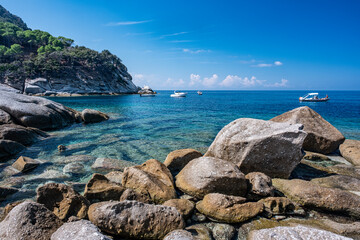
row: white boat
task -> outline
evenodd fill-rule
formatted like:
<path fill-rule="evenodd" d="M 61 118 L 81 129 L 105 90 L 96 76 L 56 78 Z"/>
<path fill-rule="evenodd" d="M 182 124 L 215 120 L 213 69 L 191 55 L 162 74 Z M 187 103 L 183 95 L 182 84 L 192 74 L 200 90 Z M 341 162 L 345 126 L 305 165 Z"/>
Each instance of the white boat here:
<path fill-rule="evenodd" d="M 186 97 L 187 93 L 183 92 L 180 92 L 174 91 L 174 94 L 169 95 L 172 97 Z"/>
<path fill-rule="evenodd" d="M 197 91 L 198 96 L 199 95 L 202 95 L 202 92 L 201 91 Z"/>
<path fill-rule="evenodd" d="M 329 100 L 330 100 L 330 99 L 327 94 L 325 98 L 319 98 L 318 95 L 320 94 L 316 93 L 308 93 L 308 94 L 304 96 L 299 98 L 299 101 L 302 102 L 325 102 Z"/>

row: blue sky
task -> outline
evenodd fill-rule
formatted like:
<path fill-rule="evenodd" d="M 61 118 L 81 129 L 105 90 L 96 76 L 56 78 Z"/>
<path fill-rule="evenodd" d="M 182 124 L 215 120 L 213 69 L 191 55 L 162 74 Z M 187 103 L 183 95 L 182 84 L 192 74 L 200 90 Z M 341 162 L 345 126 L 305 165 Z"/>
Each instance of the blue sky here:
<path fill-rule="evenodd" d="M 99 51 L 107 49 L 121 58 L 136 82 L 139 87 L 146 84 L 157 90 L 165 89 L 268 90 L 280 89 L 285 90 L 360 90 L 360 1 L 356 0 L 293 1 L 285 0 L 223 1 L 178 1 L 112 0 L 0 0 L 0 4 L 16 15 L 20 16 L 31 28 L 47 31 L 56 36 L 62 35 L 74 39 L 76 45 L 83 45 Z"/>

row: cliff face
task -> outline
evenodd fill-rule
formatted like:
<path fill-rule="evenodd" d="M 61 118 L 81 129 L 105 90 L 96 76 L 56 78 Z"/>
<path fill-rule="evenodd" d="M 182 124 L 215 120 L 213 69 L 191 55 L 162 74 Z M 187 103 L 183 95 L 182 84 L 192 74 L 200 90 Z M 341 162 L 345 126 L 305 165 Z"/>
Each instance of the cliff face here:
<path fill-rule="evenodd" d="M 127 71 L 126 67 L 119 58 L 106 50 L 99 52 L 89 49 L 85 47 L 73 46 L 73 40 L 61 36 L 55 37 L 46 32 L 38 30 L 30 30 L 20 18 L 11 14 L 4 8 L 0 6 L 0 87 L 8 86 L 22 93 L 28 94 L 43 95 L 94 94 L 135 93 L 138 91 L 138 87 L 133 84 L 131 75 Z"/>

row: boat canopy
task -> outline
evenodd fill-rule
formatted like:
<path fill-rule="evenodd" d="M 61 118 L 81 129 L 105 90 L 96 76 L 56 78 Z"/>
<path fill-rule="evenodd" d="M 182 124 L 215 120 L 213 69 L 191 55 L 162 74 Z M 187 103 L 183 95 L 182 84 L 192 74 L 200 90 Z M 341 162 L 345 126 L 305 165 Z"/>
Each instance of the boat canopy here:
<path fill-rule="evenodd" d="M 319 95 L 319 93 L 308 93 L 309 96 Z"/>

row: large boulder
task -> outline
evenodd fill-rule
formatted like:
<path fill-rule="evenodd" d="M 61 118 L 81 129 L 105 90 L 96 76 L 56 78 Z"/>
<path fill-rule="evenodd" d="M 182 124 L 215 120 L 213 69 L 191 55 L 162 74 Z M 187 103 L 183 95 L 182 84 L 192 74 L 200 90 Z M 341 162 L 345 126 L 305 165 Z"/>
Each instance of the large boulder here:
<path fill-rule="evenodd" d="M 9 140 L 0 140 L 0 161 L 1 159 L 5 159 L 8 157 L 16 154 L 20 152 L 25 149 L 25 146 L 17 142 Z"/>
<path fill-rule="evenodd" d="M 286 122 L 291 124 L 295 124 L 299 123 L 304 126 L 304 130 L 307 134 L 305 139 L 303 145 L 304 150 L 326 154 L 333 152 L 338 149 L 339 145 L 345 140 L 344 136 L 332 125 L 323 118 L 316 112 L 307 106 L 303 106 L 292 110 L 282 114 L 271 119 L 271 121 L 278 122 Z"/>
<path fill-rule="evenodd" d="M 66 221 L 69 217 L 74 216 L 81 218 L 86 218 L 87 214 L 88 207 L 90 204 L 87 199 L 75 191 L 70 187 L 64 184 L 53 183 L 49 183 L 37 189 L 37 202 L 42 204 L 50 210 L 60 219 Z"/>
<path fill-rule="evenodd" d="M 340 146 L 340 152 L 342 156 L 350 162 L 355 165 L 359 165 L 360 167 L 360 141 L 356 140 L 350 140 L 346 139 Z"/>
<path fill-rule="evenodd" d="M 260 202 L 249 202 L 245 203 L 246 199 L 241 197 L 233 196 L 226 195 L 217 193 L 211 193 L 206 195 L 205 195 L 204 199 L 198 202 L 196 205 L 197 210 L 207 216 L 211 218 L 221 222 L 232 223 L 238 223 L 243 222 L 257 215 L 263 211 L 263 204 Z"/>
<path fill-rule="evenodd" d="M 61 226 L 62 222 L 50 211 L 42 205 L 37 203 L 27 201 L 18 205 L 12 209 L 4 220 L 0 224 L 0 239 L 17 240 L 15 239 L 30 240 L 36 239 L 39 240 L 49 240 L 53 232 Z"/>
<path fill-rule="evenodd" d="M 283 193 L 289 198 L 300 205 L 308 208 L 319 209 L 325 211 L 334 212 L 340 214 L 351 216 L 355 218 L 360 219 L 360 196 L 358 196 L 349 192 L 334 188 L 321 187 L 311 182 L 298 179 L 289 180 L 279 179 L 273 179 L 273 184 L 279 191 Z"/>
<path fill-rule="evenodd" d="M 72 109 L 68 108 L 63 105 L 44 98 L 38 97 L 29 96 L 21 94 L 13 93 L 5 91 L 1 91 L 0 96 L 0 109 L 6 112 L 13 117 L 15 121 L 20 124 L 27 127 L 31 127 L 48 130 L 53 129 L 61 128 L 69 125 L 75 122 L 75 117 L 76 111 Z"/>
<path fill-rule="evenodd" d="M 240 171 L 236 165 L 228 161 L 211 157 L 202 157 L 193 160 L 186 165 L 176 177 L 176 186 L 185 193 L 198 198 L 202 198 L 209 193 L 221 193 L 230 195 L 245 196 L 247 189 L 247 183 L 244 174 Z"/>
<path fill-rule="evenodd" d="M 84 195 L 89 201 L 94 202 L 105 201 L 114 200 L 118 201 L 120 198 L 125 189 L 120 185 L 116 183 L 110 181 L 103 175 L 95 173 L 86 185 Z"/>
<path fill-rule="evenodd" d="M 146 204 L 134 201 L 111 201 L 109 202 L 103 202 L 92 204 L 89 209 L 88 213 L 90 221 L 100 228 L 102 231 L 122 237 L 126 238 L 147 239 L 161 239 L 168 233 L 176 229 L 180 229 L 184 228 L 185 224 L 183 219 L 179 212 L 175 208 L 157 205 Z"/>
<path fill-rule="evenodd" d="M 39 130 L 31 128 L 24 127 L 19 125 L 11 124 L 3 124 L 5 125 L 0 125 L 0 139 L 5 140 L 9 140 L 17 142 L 25 146 L 28 146 L 41 139 L 47 136 L 47 134 Z"/>
<path fill-rule="evenodd" d="M 111 240 L 110 238 L 101 233 L 101 231 L 93 224 L 90 221 L 86 220 L 80 220 L 78 221 L 72 222 L 68 222 L 64 224 L 52 234 L 51 239 L 52 240 L 89 240 L 87 239 L 96 240 Z"/>
<path fill-rule="evenodd" d="M 179 149 L 181 150 L 176 150 L 169 153 L 166 158 L 164 162 L 164 163 L 172 173 L 177 173 L 182 170 L 183 167 L 189 162 L 194 159 L 202 156 L 202 155 L 199 151 L 192 149 Z"/>
<path fill-rule="evenodd" d="M 82 119 L 84 123 L 95 123 L 107 120 L 109 119 L 109 116 L 104 113 L 101 112 L 96 110 L 88 109 L 84 109 L 81 113 Z"/>
<path fill-rule="evenodd" d="M 313 240 L 321 239 L 344 240 L 351 240 L 350 238 L 344 237 L 325 230 L 321 230 L 314 228 L 299 225 L 295 227 L 278 227 L 258 230 L 250 232 L 248 239 L 251 240 L 260 240 L 285 239 L 283 240 L 292 239 L 296 239 L 300 240 L 304 239 Z"/>
<path fill-rule="evenodd" d="M 144 194 L 149 196 L 153 202 L 158 203 L 162 203 L 170 199 L 176 198 L 177 196 L 174 185 L 173 178 L 170 172 L 164 164 L 154 159 L 150 159 L 141 165 L 125 168 L 123 175 L 122 183 L 124 187 L 133 189 L 140 193 Z"/>
<path fill-rule="evenodd" d="M 211 156 L 235 163 L 243 173 L 256 172 L 262 172 L 271 177 L 275 177 L 288 178 L 293 170 L 299 163 L 303 156 L 302 145 L 307 133 L 302 130 L 302 125 L 298 124 L 281 123 L 247 118 L 240 118 L 225 126 L 217 135 L 215 139 L 204 156 Z"/>

